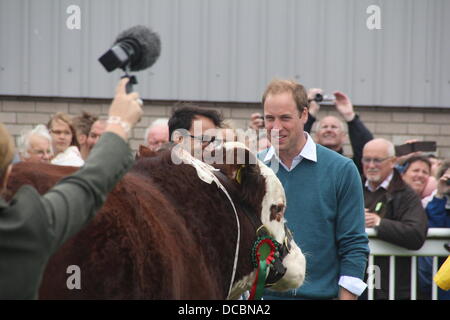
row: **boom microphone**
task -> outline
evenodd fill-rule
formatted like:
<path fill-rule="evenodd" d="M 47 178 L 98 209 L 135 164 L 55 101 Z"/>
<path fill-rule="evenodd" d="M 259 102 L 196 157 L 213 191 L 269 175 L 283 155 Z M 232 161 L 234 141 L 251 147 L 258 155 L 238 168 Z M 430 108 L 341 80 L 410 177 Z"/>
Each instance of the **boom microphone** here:
<path fill-rule="evenodd" d="M 136 25 L 120 33 L 114 43 L 113 47 L 99 58 L 100 63 L 104 66 L 107 71 L 110 72 L 118 68 L 121 68 L 125 71 L 138 71 L 143 70 L 153 65 L 159 57 L 161 49 L 161 44 L 159 36 L 148 28 L 141 25 Z"/>

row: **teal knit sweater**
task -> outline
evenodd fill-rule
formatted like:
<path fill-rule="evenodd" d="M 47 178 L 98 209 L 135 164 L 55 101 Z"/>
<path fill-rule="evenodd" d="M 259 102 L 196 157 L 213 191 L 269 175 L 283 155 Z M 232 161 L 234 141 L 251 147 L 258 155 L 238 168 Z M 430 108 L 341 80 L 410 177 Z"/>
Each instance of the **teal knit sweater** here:
<path fill-rule="evenodd" d="M 288 227 L 293 231 L 295 240 L 306 257 L 306 275 L 304 284 L 297 290 L 281 294 L 285 298 L 293 297 L 311 299 L 330 299 L 338 296 L 338 281 L 341 276 L 349 276 L 363 279 L 369 250 L 368 245 L 368 238 L 365 232 L 364 202 L 361 179 L 353 161 L 317 144 L 317 163 L 304 158 L 290 173 L 280 164 L 277 174 L 285 189 L 287 200 L 287 209 L 285 213 Z M 263 160 L 268 150 L 259 154 L 259 158 Z"/>

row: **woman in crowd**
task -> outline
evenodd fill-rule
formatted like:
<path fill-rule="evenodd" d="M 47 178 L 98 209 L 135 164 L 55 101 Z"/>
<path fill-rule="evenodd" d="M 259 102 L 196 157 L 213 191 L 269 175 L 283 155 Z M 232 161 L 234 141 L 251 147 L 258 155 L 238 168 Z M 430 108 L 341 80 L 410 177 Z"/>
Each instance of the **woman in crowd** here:
<path fill-rule="evenodd" d="M 84 161 L 81 156 L 74 126 L 73 126 L 71 117 L 67 114 L 59 112 L 52 116 L 47 125 L 52 137 L 53 148 L 55 156 L 51 161 L 51 163 L 57 165 L 76 166 L 80 166 L 84 165 Z"/>
<path fill-rule="evenodd" d="M 450 228 L 450 186 L 448 183 L 450 180 L 450 161 L 444 161 L 437 172 L 437 188 L 433 193 L 427 203 L 425 210 L 427 214 L 429 228 Z M 421 298 L 428 299 L 431 297 L 432 280 L 432 257 L 418 257 L 420 294 Z M 438 300 L 450 300 L 450 291 L 444 291 L 438 288 Z M 442 264 L 445 258 L 438 261 L 438 267 Z"/>
<path fill-rule="evenodd" d="M 426 208 L 428 201 L 430 201 L 432 196 L 428 194 L 425 195 L 424 192 L 425 188 L 426 188 L 431 177 L 431 171 L 432 165 L 430 161 L 427 157 L 421 156 L 412 156 L 405 162 L 402 168 L 402 178 L 419 196 L 421 198 L 423 207 Z"/>

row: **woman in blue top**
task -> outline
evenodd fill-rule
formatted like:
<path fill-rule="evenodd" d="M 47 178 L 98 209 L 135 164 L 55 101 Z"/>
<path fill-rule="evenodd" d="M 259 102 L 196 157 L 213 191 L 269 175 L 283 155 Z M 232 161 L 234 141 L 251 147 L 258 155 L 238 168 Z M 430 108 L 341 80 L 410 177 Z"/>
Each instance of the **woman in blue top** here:
<path fill-rule="evenodd" d="M 438 183 L 436 192 L 431 200 L 427 205 L 425 209 L 428 217 L 429 228 L 450 228 L 450 187 L 447 183 L 450 179 L 450 161 L 446 161 L 440 167 L 437 174 Z M 431 296 L 432 280 L 432 257 L 424 257 L 419 259 L 419 280 L 421 292 L 424 296 L 423 298 L 428 298 Z M 450 300 L 450 291 L 444 291 L 438 288 L 438 300 Z M 440 265 L 444 261 L 439 261 Z"/>

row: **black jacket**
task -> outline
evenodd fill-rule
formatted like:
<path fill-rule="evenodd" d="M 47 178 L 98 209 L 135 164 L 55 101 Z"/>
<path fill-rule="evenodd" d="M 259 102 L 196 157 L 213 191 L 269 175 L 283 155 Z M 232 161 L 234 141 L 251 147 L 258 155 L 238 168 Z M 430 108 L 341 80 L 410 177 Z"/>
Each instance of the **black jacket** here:
<path fill-rule="evenodd" d="M 365 144 L 374 138 L 372 134 L 360 119 L 358 115 L 355 115 L 354 120 L 347 122 L 348 128 L 348 133 L 353 152 L 353 156 L 352 159 L 357 167 L 361 175 L 362 173 L 362 166 L 361 161 L 363 148 Z M 308 119 L 304 127 L 304 131 L 310 133 L 313 124 L 317 119 L 309 113 Z M 343 148 L 337 152 L 343 155 Z"/>
<path fill-rule="evenodd" d="M 402 179 L 398 171 L 394 169 L 394 174 L 384 198 L 383 210 L 380 213 L 381 219 L 380 224 L 376 229 L 378 238 L 385 241 L 410 250 L 417 250 L 421 248 L 426 239 L 428 224 L 427 217 L 422 205 L 419 197 Z M 396 257 L 396 264 L 395 299 L 410 299 L 411 267 L 411 258 L 407 257 Z M 381 272 L 381 288 L 375 291 L 375 299 L 388 299 L 389 295 L 389 257 L 375 257 L 374 262 L 379 268 Z M 364 187 L 365 199 L 369 191 Z M 373 212 L 375 209 L 368 207 L 369 211 Z"/>

